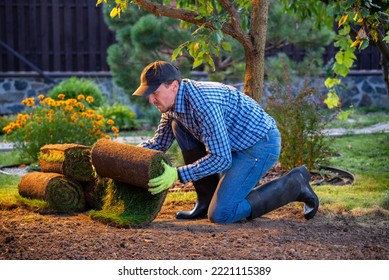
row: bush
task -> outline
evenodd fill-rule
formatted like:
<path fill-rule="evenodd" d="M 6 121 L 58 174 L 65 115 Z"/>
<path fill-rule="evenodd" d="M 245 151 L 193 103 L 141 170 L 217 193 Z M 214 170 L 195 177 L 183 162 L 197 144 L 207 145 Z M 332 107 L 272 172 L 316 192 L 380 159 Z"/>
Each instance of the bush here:
<path fill-rule="evenodd" d="M 35 104 L 34 98 L 27 98 L 21 102 L 29 108 L 25 113 L 18 114 L 16 121 L 10 123 L 2 129 L 6 134 L 6 141 L 15 142 L 16 147 L 21 153 L 22 158 L 28 156 L 35 160 L 39 157 L 40 148 L 46 144 L 73 143 L 85 145 L 91 145 L 99 139 L 104 137 L 109 138 L 105 132 L 109 127 L 115 134 L 117 138 L 119 130 L 114 125 L 114 120 L 105 120 L 103 116 L 95 113 L 95 111 L 87 107 L 88 102 L 92 103 L 93 99 L 90 95 L 86 97 L 80 94 L 79 99 L 69 99 L 65 100 L 65 95 L 61 94 L 59 96 L 60 100 L 57 101 L 49 97 L 45 98 L 42 94 L 38 97 L 40 101 L 38 105 Z"/>
<path fill-rule="evenodd" d="M 93 98 L 93 103 L 86 104 L 92 108 L 96 108 L 100 107 L 103 103 L 103 94 L 99 87 L 91 80 L 80 79 L 76 77 L 72 77 L 72 78 L 62 81 L 59 85 L 55 86 L 52 90 L 48 92 L 48 97 L 49 97 L 55 100 L 60 100 L 60 94 L 64 94 L 67 99 L 78 99 L 79 96 L 88 96 Z"/>
<path fill-rule="evenodd" d="M 317 93 L 314 89 L 305 87 L 301 91 L 294 95 L 290 89 L 286 87 L 276 86 L 267 102 L 266 107 L 267 112 L 275 118 L 282 137 L 282 145 L 280 159 L 281 166 L 285 169 L 290 169 L 305 164 L 308 169 L 316 168 L 321 164 L 325 163 L 333 153 L 332 151 L 330 139 L 323 134 L 323 130 L 326 124 L 320 114 L 320 109 L 315 98 Z"/>
<path fill-rule="evenodd" d="M 108 119 L 112 119 L 115 123 L 116 126 L 121 130 L 131 130 L 138 129 L 139 127 L 135 120 L 137 115 L 126 106 L 119 104 L 116 103 L 111 106 L 109 105 L 105 105 L 99 108 L 97 112 L 102 115 L 106 118 Z"/>

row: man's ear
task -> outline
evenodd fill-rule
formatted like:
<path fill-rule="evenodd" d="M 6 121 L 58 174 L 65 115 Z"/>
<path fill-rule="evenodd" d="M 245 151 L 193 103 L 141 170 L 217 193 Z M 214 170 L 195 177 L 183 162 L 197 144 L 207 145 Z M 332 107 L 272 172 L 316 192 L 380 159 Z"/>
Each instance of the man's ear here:
<path fill-rule="evenodd" d="M 179 82 L 176 80 L 174 80 L 172 84 L 173 85 L 173 89 L 176 91 L 178 91 L 179 86 Z"/>

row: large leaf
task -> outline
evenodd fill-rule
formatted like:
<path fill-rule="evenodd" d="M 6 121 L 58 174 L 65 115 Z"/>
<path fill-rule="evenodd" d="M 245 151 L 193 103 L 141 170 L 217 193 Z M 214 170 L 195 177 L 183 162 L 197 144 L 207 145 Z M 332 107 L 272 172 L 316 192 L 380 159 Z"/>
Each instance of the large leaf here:
<path fill-rule="evenodd" d="M 327 97 L 324 101 L 324 102 L 328 107 L 330 109 L 337 107 L 339 104 L 339 98 L 334 89 L 332 89 L 328 92 Z"/>

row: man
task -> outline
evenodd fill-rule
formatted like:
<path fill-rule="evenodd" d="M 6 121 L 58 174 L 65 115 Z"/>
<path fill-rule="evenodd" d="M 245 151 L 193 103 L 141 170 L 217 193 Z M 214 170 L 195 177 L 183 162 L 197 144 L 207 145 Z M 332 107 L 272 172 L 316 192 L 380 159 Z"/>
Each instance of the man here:
<path fill-rule="evenodd" d="M 177 212 L 176 219 L 193 219 L 207 216 L 211 221 L 217 223 L 232 223 L 245 218 L 251 219 L 262 215 L 293 201 L 304 201 L 304 215 L 307 220 L 313 218 L 318 209 L 319 201 L 309 184 L 310 175 L 304 166 L 294 169 L 285 176 L 261 186 L 255 187 L 259 180 L 276 162 L 280 154 L 281 138 L 274 119 L 264 111 L 260 105 L 249 97 L 231 86 L 213 82 L 199 82 L 187 79 L 182 79 L 179 70 L 172 64 L 162 61 L 157 61 L 146 66 L 140 75 L 141 85 L 132 95 L 146 97 L 162 114 L 160 123 L 153 138 L 139 145 L 154 150 L 167 151 L 175 139 L 182 150 L 185 166 L 175 168 L 163 163 L 165 171 L 162 175 L 149 181 L 150 191 L 153 195 L 171 187 L 175 181 L 179 180 L 184 183 L 192 181 L 197 194 L 197 203 L 192 211 Z"/>

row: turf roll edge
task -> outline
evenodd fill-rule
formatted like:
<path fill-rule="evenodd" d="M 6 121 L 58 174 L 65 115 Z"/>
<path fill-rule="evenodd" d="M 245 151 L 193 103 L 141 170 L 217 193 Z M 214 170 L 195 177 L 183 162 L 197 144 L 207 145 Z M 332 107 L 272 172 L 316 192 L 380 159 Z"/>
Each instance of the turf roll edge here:
<path fill-rule="evenodd" d="M 90 147 L 78 144 L 48 144 L 41 147 L 39 160 L 41 169 L 42 172 L 55 173 L 59 173 L 80 182 L 87 182 L 93 180 L 94 176 L 94 172 L 90 158 Z"/>
<path fill-rule="evenodd" d="M 18 185 L 19 194 L 23 197 L 33 199 L 41 199 L 47 202 L 50 208 L 62 212 L 80 212 L 84 210 L 85 206 L 85 199 L 82 186 L 77 182 L 65 177 L 63 174 L 55 173 L 33 172 L 32 173 L 28 173 L 22 176 L 20 183 Z"/>
<path fill-rule="evenodd" d="M 164 153 L 146 148 L 118 142 L 106 139 L 99 139 L 93 146 L 91 150 L 91 160 L 97 174 L 101 177 L 111 178 L 111 179 L 141 188 L 149 188 L 148 183 L 149 180 L 162 174 L 164 170 L 161 161 L 163 160 L 168 163 L 170 162 Z"/>

